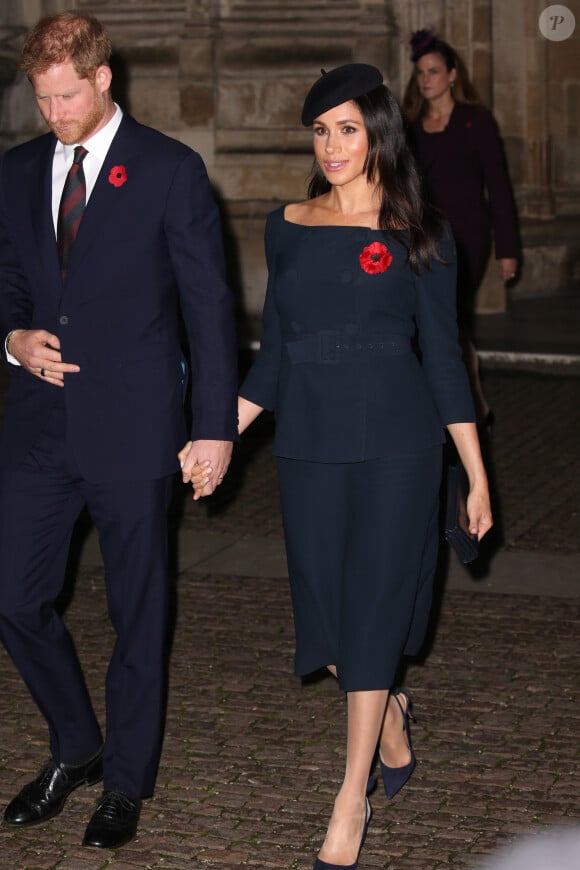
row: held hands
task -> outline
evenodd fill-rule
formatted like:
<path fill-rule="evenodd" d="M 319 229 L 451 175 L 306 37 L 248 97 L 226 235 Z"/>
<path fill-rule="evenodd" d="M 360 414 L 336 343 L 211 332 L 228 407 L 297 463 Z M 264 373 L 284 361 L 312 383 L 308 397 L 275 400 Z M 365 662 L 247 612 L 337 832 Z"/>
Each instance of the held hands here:
<path fill-rule="evenodd" d="M 198 500 L 202 497 L 210 494 L 215 490 L 215 486 L 212 490 L 210 482 L 212 473 L 211 465 L 208 459 L 193 467 L 190 479 L 194 492 L 193 499 Z M 215 485 L 219 485 L 222 481 L 217 481 Z"/>
<path fill-rule="evenodd" d="M 184 483 L 191 483 L 194 491 L 193 498 L 195 500 L 212 494 L 221 483 L 227 471 L 231 458 L 233 444 L 229 441 L 207 440 L 187 441 L 183 449 L 177 454 L 182 470 L 182 478 Z"/>
<path fill-rule="evenodd" d="M 44 330 L 18 330 L 11 332 L 6 350 L 31 374 L 47 382 L 60 387 L 64 387 L 64 373 L 76 373 L 80 371 L 80 366 L 62 362 L 59 337 Z"/>

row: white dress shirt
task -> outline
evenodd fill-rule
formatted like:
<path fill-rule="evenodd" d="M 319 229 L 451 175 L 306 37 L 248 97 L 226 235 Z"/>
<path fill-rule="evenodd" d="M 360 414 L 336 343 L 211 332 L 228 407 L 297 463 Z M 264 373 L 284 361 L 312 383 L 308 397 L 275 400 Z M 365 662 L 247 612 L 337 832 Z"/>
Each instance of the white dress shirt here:
<path fill-rule="evenodd" d="M 114 137 L 121 123 L 123 114 L 119 106 L 115 103 L 115 113 L 103 128 L 82 143 L 88 152 L 83 161 L 83 168 L 86 185 L 86 202 L 88 202 Z M 66 145 L 59 141 L 56 146 L 53 158 L 52 173 L 52 212 L 56 246 L 58 212 L 66 177 L 73 162 L 75 145 Z M 6 349 L 8 335 L 5 340 L 5 348 L 7 360 L 14 365 L 21 365 Z"/>

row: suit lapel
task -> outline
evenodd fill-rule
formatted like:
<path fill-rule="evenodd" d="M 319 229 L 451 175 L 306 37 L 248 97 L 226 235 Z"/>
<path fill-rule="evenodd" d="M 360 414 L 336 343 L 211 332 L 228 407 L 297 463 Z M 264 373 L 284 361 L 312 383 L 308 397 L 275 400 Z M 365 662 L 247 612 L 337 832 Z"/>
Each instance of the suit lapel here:
<path fill-rule="evenodd" d="M 29 169 L 30 187 L 29 185 L 30 212 L 32 219 L 33 230 L 36 241 L 35 249 L 38 255 L 40 272 L 43 276 L 47 276 L 49 286 L 54 289 L 56 294 L 60 296 L 60 272 L 52 212 L 52 167 L 56 140 L 51 134 L 39 140 L 40 150 L 38 158 L 34 159 Z"/>
<path fill-rule="evenodd" d="M 120 198 L 125 194 L 124 185 L 115 186 L 109 179 L 112 168 L 116 166 L 125 166 L 134 150 L 133 139 L 129 132 L 135 122 L 129 116 L 125 116 L 112 142 L 86 207 L 77 236 L 71 251 L 65 288 L 80 266 L 93 245 L 98 245 L 102 237 L 103 227 L 106 226 L 110 211 L 118 206 Z"/>

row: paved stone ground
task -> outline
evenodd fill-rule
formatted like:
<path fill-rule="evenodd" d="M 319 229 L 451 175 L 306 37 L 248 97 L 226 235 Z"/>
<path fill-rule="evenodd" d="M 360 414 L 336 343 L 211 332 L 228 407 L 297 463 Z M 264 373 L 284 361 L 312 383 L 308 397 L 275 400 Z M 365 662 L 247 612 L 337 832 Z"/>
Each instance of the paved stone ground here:
<path fill-rule="evenodd" d="M 78 844 L 99 789 L 81 790 L 72 796 L 63 815 L 41 827 L 16 832 L 2 826 L 0 866 L 10 868 L 176 868 L 192 867 L 309 868 L 323 834 L 343 764 L 345 704 L 331 678 L 304 684 L 292 675 L 293 640 L 288 589 L 283 581 L 189 574 L 178 578 L 179 605 L 173 653 L 167 730 L 155 799 L 145 804 L 139 838 L 116 855 L 83 850 Z M 578 608 L 563 600 L 453 592 L 445 597 L 432 647 L 425 662 L 410 665 L 405 681 L 413 696 L 418 720 L 412 732 L 419 765 L 407 788 L 390 803 L 378 789 L 372 800 L 374 815 L 360 867 L 426 870 L 450 866 L 468 867 L 512 836 L 547 825 L 577 824 L 580 813 L 580 782 L 577 753 L 580 716 L 577 702 L 580 655 L 577 644 Z M 5 802 L 32 775 L 46 753 L 44 725 L 4 654 L 0 659 L 1 753 L 0 801 Z M 102 571 L 81 574 L 68 620 L 82 654 L 91 691 L 102 716 L 102 682 L 112 640 L 102 594 Z"/>
<path fill-rule="evenodd" d="M 21 831 L 0 827 L 0 866 L 17 870 L 198 867 L 309 870 L 323 836 L 344 761 L 345 701 L 330 677 L 303 683 L 292 675 L 293 637 L 288 586 L 283 580 L 202 574 L 190 571 L 177 575 L 176 618 L 167 726 L 156 796 L 145 804 L 138 840 L 115 854 L 84 850 L 78 845 L 99 788 L 78 790 L 68 801 L 65 813 L 45 825 Z M 423 661 L 410 663 L 404 680 L 414 700 L 417 721 L 412 733 L 419 764 L 408 786 L 390 803 L 379 790 L 372 798 L 374 814 L 359 868 L 434 870 L 447 867 L 471 868 L 510 838 L 548 826 L 580 824 L 580 780 L 578 761 L 580 652 L 577 643 L 580 614 L 577 601 L 552 598 L 547 577 L 545 595 L 533 596 L 440 590 L 430 646 Z M 485 383 L 497 417 L 491 460 L 497 502 L 501 501 L 502 534 L 494 546 L 571 554 L 578 553 L 579 379 L 490 372 Z M 231 476 L 213 503 L 193 504 L 188 497 L 181 506 L 180 527 L 271 537 L 281 535 L 269 426 L 264 423 L 243 444 Z M 46 758 L 45 727 L 6 654 L 0 651 L 0 805 L 4 805 Z M 102 569 L 81 567 L 67 615 L 99 714 L 103 716 L 103 679 L 113 639 L 105 608 Z"/>

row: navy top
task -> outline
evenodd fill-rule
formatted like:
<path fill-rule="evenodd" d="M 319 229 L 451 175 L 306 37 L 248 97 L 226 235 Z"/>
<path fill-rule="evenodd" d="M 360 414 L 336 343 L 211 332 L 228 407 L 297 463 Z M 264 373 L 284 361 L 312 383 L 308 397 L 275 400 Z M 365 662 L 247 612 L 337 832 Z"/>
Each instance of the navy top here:
<path fill-rule="evenodd" d="M 260 351 L 239 393 L 261 407 L 274 410 L 276 417 L 275 454 L 283 457 L 324 462 L 360 461 L 424 448 L 444 441 L 443 427 L 449 423 L 475 420 L 472 398 L 457 339 L 455 296 L 455 249 L 448 230 L 442 243 L 447 265 L 434 261 L 419 277 L 408 267 L 404 232 L 388 234 L 362 227 L 340 226 L 304 226 L 286 221 L 283 206 L 268 216 L 265 239 L 269 277 L 263 316 L 263 334 Z M 410 346 L 418 327 L 422 364 Z M 373 243 L 381 244 L 373 262 Z"/>

